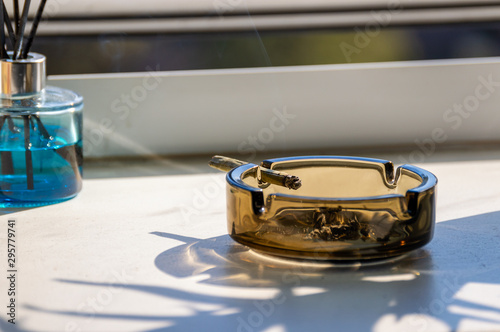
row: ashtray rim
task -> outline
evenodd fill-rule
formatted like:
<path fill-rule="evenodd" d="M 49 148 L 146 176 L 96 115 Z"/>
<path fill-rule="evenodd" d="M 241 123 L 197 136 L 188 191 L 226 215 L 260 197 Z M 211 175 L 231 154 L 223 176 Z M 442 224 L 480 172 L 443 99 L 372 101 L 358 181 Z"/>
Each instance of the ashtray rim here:
<path fill-rule="evenodd" d="M 267 168 L 272 169 L 275 164 L 293 161 L 321 161 L 337 163 L 346 162 L 364 164 L 377 165 L 384 168 L 385 180 L 387 184 L 395 187 L 401 175 L 402 170 L 407 170 L 419 176 L 422 180 L 421 184 L 416 187 L 407 190 L 406 195 L 398 194 L 389 194 L 373 196 L 345 197 L 322 197 L 314 196 L 292 195 L 281 193 L 273 193 L 269 196 L 286 198 L 292 200 L 296 199 L 322 201 L 355 201 L 378 200 L 399 197 L 407 197 L 409 200 L 412 195 L 421 193 L 436 187 L 438 181 L 436 176 L 432 173 L 426 170 L 416 166 L 408 164 L 404 164 L 395 168 L 393 162 L 386 160 L 373 158 L 342 156 L 297 156 L 295 157 L 290 157 L 267 159 L 263 161 L 260 166 Z M 263 194 L 263 189 L 249 185 L 242 180 L 242 175 L 250 169 L 260 165 L 255 164 L 246 164 L 235 168 L 227 173 L 226 178 L 228 184 L 232 185 L 256 194 Z M 335 167 L 335 164 L 330 165 Z"/>

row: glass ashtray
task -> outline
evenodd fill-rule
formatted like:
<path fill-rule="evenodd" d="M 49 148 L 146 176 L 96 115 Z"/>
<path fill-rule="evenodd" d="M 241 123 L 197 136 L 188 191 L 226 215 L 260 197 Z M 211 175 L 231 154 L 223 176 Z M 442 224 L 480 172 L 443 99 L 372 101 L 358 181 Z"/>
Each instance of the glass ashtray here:
<path fill-rule="evenodd" d="M 416 166 L 404 165 L 396 169 L 390 161 L 366 158 L 330 156 L 312 156 L 272 159 L 263 161 L 260 165 L 244 164 L 229 171 L 227 175 L 227 219 L 228 231 L 232 239 L 259 252 L 289 258 L 320 260 L 347 260 L 354 261 L 387 258 L 407 253 L 423 246 L 432 239 L 435 220 L 435 206 L 437 178 L 431 173 Z M 279 185 L 262 182 L 260 177 L 262 168 L 290 174 L 301 179 L 301 186 L 295 191 Z"/>

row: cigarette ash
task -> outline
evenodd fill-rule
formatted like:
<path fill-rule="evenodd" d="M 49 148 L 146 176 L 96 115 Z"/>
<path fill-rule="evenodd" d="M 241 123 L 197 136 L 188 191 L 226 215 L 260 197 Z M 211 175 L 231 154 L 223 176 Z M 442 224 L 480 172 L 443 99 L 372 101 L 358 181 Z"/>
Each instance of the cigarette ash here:
<path fill-rule="evenodd" d="M 386 242 L 392 237 L 398 237 L 404 235 L 404 229 L 400 229 L 394 218 L 388 213 L 378 212 L 371 213 L 346 211 L 341 208 L 325 208 L 316 210 L 313 214 L 314 225 L 312 230 L 306 235 L 306 239 L 310 239 L 316 241 L 327 241 L 358 240 L 367 241 Z"/>
<path fill-rule="evenodd" d="M 314 230 L 309 233 L 307 237 L 314 240 L 332 241 L 337 240 L 351 240 L 366 239 L 370 233 L 369 225 L 359 222 L 355 213 L 351 212 L 343 211 L 340 209 L 328 209 L 321 211 L 314 212 L 314 218 L 315 222 L 314 226 Z"/>
<path fill-rule="evenodd" d="M 354 241 L 359 240 L 365 242 L 386 242 L 392 239 L 408 236 L 406 227 L 411 227 L 404 223 L 400 223 L 392 211 L 348 210 L 341 207 L 331 208 L 325 208 L 303 209 L 284 209 L 268 220 L 261 231 L 276 233 L 276 232 L 288 236 L 301 234 L 304 240 L 319 241 Z"/>

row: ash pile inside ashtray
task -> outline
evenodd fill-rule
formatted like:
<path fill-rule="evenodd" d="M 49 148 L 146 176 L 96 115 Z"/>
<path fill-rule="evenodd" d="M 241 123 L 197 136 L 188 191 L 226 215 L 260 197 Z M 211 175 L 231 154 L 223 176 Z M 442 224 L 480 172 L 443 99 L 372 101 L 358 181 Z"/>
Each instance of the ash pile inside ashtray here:
<path fill-rule="evenodd" d="M 387 242 L 390 238 L 405 237 L 408 231 L 407 227 L 411 227 L 411 223 L 398 223 L 396 217 L 388 211 L 350 210 L 339 208 L 292 209 L 285 209 L 276 214 L 274 218 L 269 219 L 270 223 L 265 225 L 267 231 L 278 233 L 285 235 L 292 235 L 297 234 L 297 230 L 303 230 L 302 235 L 306 240 L 319 241 L 354 241 L 359 240 L 364 241 Z"/>
<path fill-rule="evenodd" d="M 333 240 L 357 240 L 363 237 L 367 237 L 369 235 L 370 231 L 367 224 L 363 224 L 358 221 L 357 217 L 354 213 L 343 211 L 340 209 L 326 209 L 328 210 L 319 211 L 314 213 L 314 218 L 315 222 L 314 226 L 314 230 L 309 233 L 308 237 L 314 240 L 332 241 Z"/>

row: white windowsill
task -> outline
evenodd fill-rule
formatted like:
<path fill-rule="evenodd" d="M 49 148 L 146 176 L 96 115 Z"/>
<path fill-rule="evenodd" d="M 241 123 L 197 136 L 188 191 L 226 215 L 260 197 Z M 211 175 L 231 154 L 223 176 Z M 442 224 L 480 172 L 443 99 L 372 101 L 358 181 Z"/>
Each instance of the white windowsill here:
<path fill-rule="evenodd" d="M 499 284 L 498 227 L 500 199 L 500 150 L 436 153 L 423 166 L 438 176 L 437 225 L 434 239 L 430 244 L 401 261 L 377 267 L 323 270 L 312 267 L 269 267 L 267 261 L 246 262 L 237 258 L 248 250 L 231 241 L 226 231 L 224 174 L 210 172 L 203 159 L 186 163 L 175 160 L 164 161 L 178 167 L 169 168 L 156 161 L 113 165 L 115 178 L 109 178 L 109 170 L 102 164 L 87 164 L 83 191 L 77 198 L 61 204 L 6 214 L 1 219 L 16 218 L 19 262 L 18 331 L 102 331 L 106 330 L 123 331 L 150 330 L 171 327 L 175 330 L 235 330 L 252 315 L 259 317 L 259 305 L 286 298 L 273 306 L 273 313 L 263 317 L 258 330 L 281 331 L 301 331 L 305 328 L 316 331 L 331 330 L 332 325 L 340 330 L 375 331 L 420 331 L 424 325 L 427 331 L 481 331 L 500 329 L 498 314 Z M 2 319 L 0 330 L 11 331 L 12 326 Z M 394 155 L 377 154 L 376 157 L 394 159 Z M 291 277 L 283 280 L 283 274 L 291 270 Z M 1 264 L 7 261 L 2 250 Z"/>

